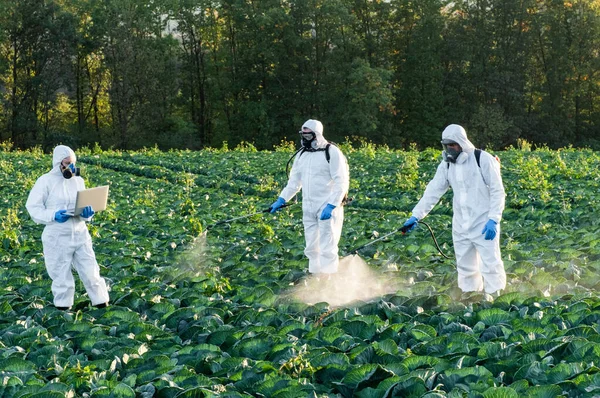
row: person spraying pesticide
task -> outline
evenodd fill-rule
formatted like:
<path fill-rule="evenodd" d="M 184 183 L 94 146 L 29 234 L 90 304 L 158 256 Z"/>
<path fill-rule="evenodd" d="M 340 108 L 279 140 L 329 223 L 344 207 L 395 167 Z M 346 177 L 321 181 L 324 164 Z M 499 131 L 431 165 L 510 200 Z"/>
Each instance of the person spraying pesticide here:
<path fill-rule="evenodd" d="M 433 178 L 428 184 L 423 196 L 412 211 L 412 216 L 403 224 L 408 233 L 417 226 L 419 221 L 427 216 L 450 186 L 453 191 L 453 211 L 452 230 L 458 277 L 458 286 L 463 292 L 484 291 L 488 294 L 497 296 L 506 286 L 506 274 L 501 256 L 499 240 L 500 232 L 499 224 L 505 204 L 505 194 L 498 160 L 489 153 L 476 149 L 467 137 L 466 131 L 459 125 L 453 124 L 446 127 L 442 134 L 443 158 Z"/>
<path fill-rule="evenodd" d="M 326 140 L 323 135 L 323 124 L 317 120 L 309 119 L 303 125 L 300 131 L 302 146 L 295 157 L 287 184 L 270 208 L 270 213 L 275 213 L 280 209 L 302 189 L 302 198 L 303 220 L 306 246 L 304 252 L 309 261 L 309 274 L 328 274 L 337 273 L 339 264 L 338 246 L 341 235 L 344 217 L 343 205 L 349 188 L 349 168 L 345 157 L 339 148 Z"/>

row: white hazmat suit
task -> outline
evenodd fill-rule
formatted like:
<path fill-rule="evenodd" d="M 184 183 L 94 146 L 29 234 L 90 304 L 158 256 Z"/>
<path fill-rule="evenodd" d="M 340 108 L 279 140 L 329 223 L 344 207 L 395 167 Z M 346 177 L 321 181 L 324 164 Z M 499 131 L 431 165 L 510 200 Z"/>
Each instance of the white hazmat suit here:
<path fill-rule="evenodd" d="M 287 202 L 302 188 L 303 223 L 306 243 L 305 254 L 309 260 L 309 273 L 336 273 L 339 265 L 338 246 L 343 225 L 344 213 L 342 202 L 348 191 L 349 185 L 349 171 L 347 162 L 340 149 L 333 145 L 329 145 L 329 163 L 326 157 L 325 149 L 328 143 L 323 136 L 323 126 L 320 121 L 310 119 L 301 127 L 310 129 L 316 136 L 312 143 L 313 151 L 304 151 L 298 154 L 294 160 L 287 185 L 279 195 Z M 330 218 L 325 220 L 320 219 L 321 213 L 328 204 L 335 205 Z"/>
<path fill-rule="evenodd" d="M 464 292 L 481 291 L 491 294 L 506 287 L 506 275 L 501 257 L 499 241 L 500 231 L 499 224 L 505 204 L 505 192 L 502 181 L 499 163 L 495 157 L 481 150 L 480 167 L 477 163 L 474 146 L 468 139 L 464 128 L 458 125 L 450 125 L 442 132 L 442 141 L 450 140 L 458 143 L 462 149 L 454 164 L 443 160 L 438 167 L 435 175 L 428 185 L 423 196 L 413 210 L 412 215 L 420 220 L 426 217 L 450 186 L 453 191 L 453 214 L 452 227 L 454 248 L 456 256 L 459 288 Z M 495 239 L 485 240 L 482 231 L 488 220 L 496 221 L 498 230 Z"/>
<path fill-rule="evenodd" d="M 42 234 L 43 248 L 45 263 L 48 274 L 52 280 L 52 290 L 55 307 L 71 307 L 74 302 L 75 283 L 72 272 L 71 267 L 75 268 L 85 287 L 92 305 L 102 305 L 109 301 L 108 290 L 104 279 L 100 276 L 98 264 L 92 246 L 92 241 L 86 223 L 86 219 L 80 216 L 70 217 L 66 222 L 62 223 L 55 221 L 55 213 L 60 210 L 74 209 L 77 191 L 85 189 L 84 180 L 78 176 L 67 179 L 63 176 L 60 165 L 63 159 L 70 157 L 73 164 L 76 160 L 75 153 L 67 146 L 59 145 L 53 151 L 52 170 L 38 178 L 28 197 L 26 207 L 34 222 L 46 225 Z"/>

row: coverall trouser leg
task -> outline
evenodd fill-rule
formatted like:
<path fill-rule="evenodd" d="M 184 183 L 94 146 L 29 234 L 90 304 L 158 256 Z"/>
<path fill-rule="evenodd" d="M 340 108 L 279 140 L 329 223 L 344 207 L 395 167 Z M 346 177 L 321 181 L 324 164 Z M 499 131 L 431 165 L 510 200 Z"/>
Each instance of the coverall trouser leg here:
<path fill-rule="evenodd" d="M 97 263 L 91 240 L 87 240 L 84 244 L 79 247 L 74 253 L 73 262 L 74 267 L 83 283 L 92 305 L 96 305 L 109 302 L 109 295 L 105 280 L 100 276 L 98 263 Z"/>
<path fill-rule="evenodd" d="M 343 207 L 339 207 L 333 210 L 331 218 L 327 220 L 319 220 L 321 211 L 316 213 L 304 211 L 303 219 L 306 245 L 305 254 L 309 260 L 309 273 L 336 273 L 339 265 L 339 251 L 338 247 L 342 229 L 344 216 Z"/>
<path fill-rule="evenodd" d="M 483 235 L 472 239 L 464 238 L 454 238 L 454 246 L 457 264 L 458 280 L 458 286 L 463 292 L 480 291 L 485 290 L 486 293 L 493 293 L 506 287 L 506 276 L 500 250 L 498 236 L 493 240 L 485 240 Z"/>
<path fill-rule="evenodd" d="M 75 282 L 72 272 L 72 267 L 74 267 L 78 273 L 90 298 L 92 305 L 109 302 L 108 290 L 105 281 L 99 274 L 99 269 L 92 246 L 91 240 L 89 239 L 78 247 L 72 244 L 67 244 L 63 246 L 59 246 L 50 242 L 44 244 L 44 254 L 46 269 L 52 281 L 53 302 L 56 307 L 70 307 L 74 304 Z"/>
<path fill-rule="evenodd" d="M 56 307 L 71 307 L 74 302 L 75 283 L 71 269 L 73 253 L 73 248 L 68 245 L 64 247 L 59 247 L 55 245 L 44 243 L 44 256 L 46 269 L 52 281 L 51 289 L 53 294 L 53 302 Z"/>

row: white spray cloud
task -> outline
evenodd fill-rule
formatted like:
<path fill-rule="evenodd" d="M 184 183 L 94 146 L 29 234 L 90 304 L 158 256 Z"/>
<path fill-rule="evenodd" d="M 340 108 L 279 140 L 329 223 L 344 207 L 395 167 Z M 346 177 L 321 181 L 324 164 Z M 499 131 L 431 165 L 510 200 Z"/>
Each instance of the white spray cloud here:
<path fill-rule="evenodd" d="M 398 286 L 391 278 L 370 268 L 363 259 L 356 255 L 350 255 L 340 259 L 339 268 L 337 274 L 321 274 L 311 275 L 306 279 L 298 283 L 291 291 L 291 296 L 297 300 L 309 304 L 314 304 L 320 302 L 326 302 L 332 307 L 344 306 L 356 301 L 368 301 L 388 294 L 397 292 Z"/>
<path fill-rule="evenodd" d="M 206 265 L 209 260 L 206 241 L 207 235 L 205 231 L 186 245 L 184 249 L 180 251 L 175 255 L 171 266 L 164 268 L 164 279 L 170 281 L 188 280 L 199 276 L 206 273 Z M 177 247 L 174 242 L 171 247 L 174 249 Z"/>

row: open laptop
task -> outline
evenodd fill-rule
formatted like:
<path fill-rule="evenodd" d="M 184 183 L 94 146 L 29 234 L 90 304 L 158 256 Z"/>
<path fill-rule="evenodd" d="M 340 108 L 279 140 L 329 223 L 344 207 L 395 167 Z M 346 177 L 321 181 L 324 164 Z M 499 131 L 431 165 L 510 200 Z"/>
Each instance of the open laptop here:
<path fill-rule="evenodd" d="M 66 213 L 67 215 L 76 216 L 80 215 L 83 210 L 86 206 L 91 206 L 95 213 L 106 209 L 109 187 L 110 186 L 106 185 L 105 186 L 101 186 L 78 191 L 76 199 L 75 208 L 73 209 L 68 209 Z"/>

